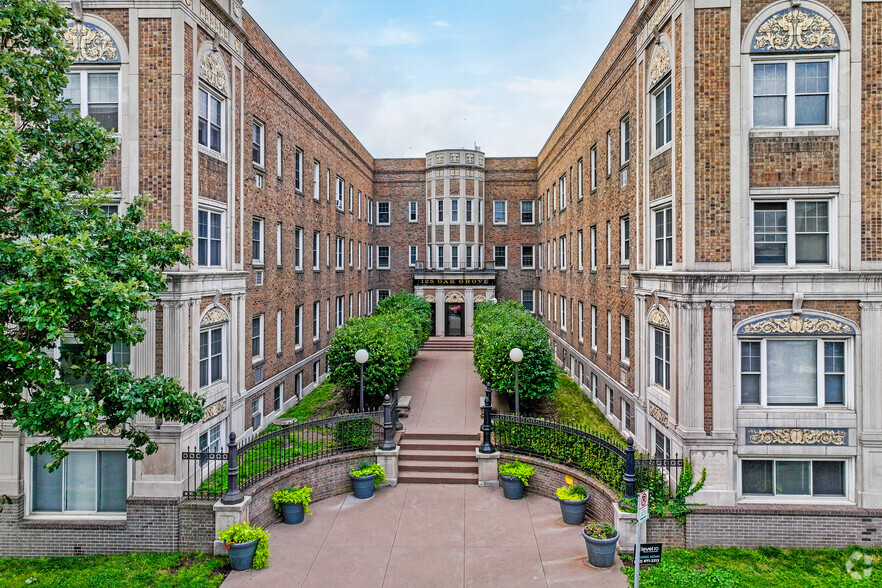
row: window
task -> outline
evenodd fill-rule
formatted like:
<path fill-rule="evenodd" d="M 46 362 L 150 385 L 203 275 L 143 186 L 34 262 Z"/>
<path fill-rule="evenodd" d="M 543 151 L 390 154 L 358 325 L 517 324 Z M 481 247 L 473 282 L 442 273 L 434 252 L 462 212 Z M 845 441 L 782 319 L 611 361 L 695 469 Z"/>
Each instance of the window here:
<path fill-rule="evenodd" d="M 443 199 L 437 199 L 437 216 L 436 220 L 439 224 L 444 222 L 444 203 Z"/>
<path fill-rule="evenodd" d="M 566 236 L 561 236 L 559 241 L 560 251 L 560 270 L 566 270 L 567 260 L 567 240 Z"/>
<path fill-rule="evenodd" d="M 584 313 L 583 302 L 579 300 L 578 305 L 578 339 L 580 343 L 584 341 Z"/>
<path fill-rule="evenodd" d="M 495 245 L 494 248 L 494 260 L 495 268 L 507 268 L 507 246 L 503 245 Z"/>
<path fill-rule="evenodd" d="M 620 263 L 623 265 L 628 264 L 630 259 L 630 224 L 628 216 L 625 216 L 620 219 Z"/>
<path fill-rule="evenodd" d="M 620 122 L 620 164 L 624 165 L 629 162 L 630 158 L 631 144 L 631 135 L 630 120 L 628 116 L 625 116 Z"/>
<path fill-rule="evenodd" d="M 576 262 L 578 271 L 582 272 L 583 268 L 583 230 L 579 229 L 577 233 L 577 258 Z"/>
<path fill-rule="evenodd" d="M 590 268 L 592 272 L 597 270 L 597 226 L 591 226 L 590 229 Z"/>
<path fill-rule="evenodd" d="M 281 410 L 283 404 L 284 396 L 284 383 L 281 383 L 274 388 L 273 399 L 273 411 L 277 411 Z"/>
<path fill-rule="evenodd" d="M 534 310 L 534 290 L 521 290 L 521 302 L 525 309 L 532 313 Z"/>
<path fill-rule="evenodd" d="M 321 167 L 319 161 L 314 160 L 313 187 L 313 199 L 319 202 L 320 198 L 320 173 Z"/>
<path fill-rule="evenodd" d="M 199 362 L 200 384 L 200 388 L 204 388 L 223 379 L 224 365 L 224 345 L 223 336 L 224 328 L 220 326 L 212 329 L 207 329 L 200 332 L 200 358 Z"/>
<path fill-rule="evenodd" d="M 607 220 L 606 225 L 606 264 L 608 268 L 611 264 L 611 222 Z"/>
<path fill-rule="evenodd" d="M 198 144 L 218 153 L 222 153 L 223 135 L 224 126 L 223 121 L 223 101 L 203 88 L 199 88 L 198 138 Z"/>
<path fill-rule="evenodd" d="M 520 202 L 521 216 L 521 225 L 530 225 L 534 224 L 534 202 L 531 200 L 525 200 Z"/>
<path fill-rule="evenodd" d="M 418 247 L 412 245 L 408 247 L 409 253 L 408 257 L 409 261 L 409 266 L 414 267 L 418 259 Z"/>
<path fill-rule="evenodd" d="M 276 170 L 278 179 L 282 179 L 283 175 L 283 139 L 281 134 L 277 134 L 276 149 Z"/>
<path fill-rule="evenodd" d="M 320 270 L 320 232 L 314 232 L 313 237 L 312 260 L 313 270 Z"/>
<path fill-rule="evenodd" d="M 278 267 L 282 266 L 282 223 L 278 221 L 277 225 L 276 236 L 276 262 Z"/>
<path fill-rule="evenodd" d="M 655 459 L 670 459 L 672 455 L 670 439 L 657 429 L 653 428 L 654 434 L 654 455 Z"/>
<path fill-rule="evenodd" d="M 670 334 L 667 330 L 656 327 L 652 327 L 653 365 L 653 384 L 657 385 L 666 390 L 670 390 Z"/>
<path fill-rule="evenodd" d="M 294 261 L 296 270 L 303 270 L 303 227 L 295 227 L 295 240 Z"/>
<path fill-rule="evenodd" d="M 222 425 L 220 423 L 199 435 L 199 451 L 202 453 L 213 453 L 222 451 Z M 205 465 L 208 461 L 208 456 L 200 456 L 200 466 Z"/>
<path fill-rule="evenodd" d="M 560 325 L 562 330 L 567 330 L 567 298 L 564 296 L 560 296 Z"/>
<path fill-rule="evenodd" d="M 612 146 L 611 131 L 608 131 L 606 137 L 606 174 L 608 178 L 611 174 L 612 168 Z"/>
<path fill-rule="evenodd" d="M 797 339 L 771 339 L 741 342 L 741 405 L 782 406 L 844 406 L 846 401 L 846 341 L 801 338 Z"/>
<path fill-rule="evenodd" d="M 465 223 L 469 223 L 473 222 L 472 210 L 473 204 L 472 200 L 465 200 Z"/>
<path fill-rule="evenodd" d="M 360 221 L 362 217 L 362 194 L 361 190 L 357 190 L 357 217 Z"/>
<path fill-rule="evenodd" d="M 507 224 L 507 201 L 500 201 L 498 200 L 493 202 L 493 225 Z"/>
<path fill-rule="evenodd" d="M 830 234 L 831 202 L 826 200 L 789 200 L 785 201 L 752 201 L 753 210 L 754 262 L 757 265 L 822 265 L 830 263 Z"/>
<path fill-rule="evenodd" d="M 262 423 L 263 409 L 263 398 L 261 395 L 260 397 L 253 399 L 251 403 L 252 429 L 256 429 L 260 427 Z"/>
<path fill-rule="evenodd" d="M 390 246 L 377 246 L 377 267 L 380 269 L 389 269 L 390 265 Z"/>
<path fill-rule="evenodd" d="M 522 268 L 526 269 L 530 269 L 534 267 L 534 245 L 522 245 L 521 248 L 521 264 Z"/>
<path fill-rule="evenodd" d="M 312 332 L 313 340 L 316 341 L 320 338 L 320 302 L 316 300 L 313 304 L 313 319 Z"/>
<path fill-rule="evenodd" d="M 263 359 L 264 351 L 264 315 L 260 314 L 252 318 L 252 334 L 251 345 L 252 361 L 255 362 Z"/>
<path fill-rule="evenodd" d="M 578 198 L 580 201 L 583 197 L 583 159 L 579 158 L 577 165 L 577 178 L 578 184 L 577 188 L 578 192 Z M 541 210 L 541 204 L 540 207 Z"/>
<path fill-rule="evenodd" d="M 593 393 L 592 395 L 595 399 L 599 399 L 599 393 L 598 380 L 596 374 L 592 373 L 590 381 L 591 381 L 590 387 Z"/>
<path fill-rule="evenodd" d="M 614 396 L 613 391 L 611 387 L 607 385 L 605 388 L 606 392 L 607 405 L 607 409 L 609 414 L 614 414 Z"/>
<path fill-rule="evenodd" d="M 338 176 L 336 178 L 336 185 L 335 200 L 336 208 L 340 210 L 344 210 L 344 204 L 345 182 L 343 179 Z"/>
<path fill-rule="evenodd" d="M 769 62 L 765 61 L 753 64 L 753 127 L 779 127 L 826 126 L 830 124 L 831 112 L 831 60 L 797 60 Z"/>
<path fill-rule="evenodd" d="M 620 360 L 625 363 L 630 363 L 630 348 L 631 338 L 630 317 L 621 314 L 620 319 Z"/>
<path fill-rule="evenodd" d="M 455 245 L 451 245 L 450 249 L 451 251 L 451 268 L 458 268 L 459 264 L 459 259 L 458 255 L 459 251 L 459 246 Z"/>
<path fill-rule="evenodd" d="M 664 86 L 653 92 L 654 134 L 654 145 L 655 149 L 659 149 L 670 143 L 672 139 L 672 86 L 669 80 Z"/>
<path fill-rule="evenodd" d="M 559 181 L 560 193 L 560 209 L 563 210 L 567 207 L 567 175 L 565 174 L 560 177 Z"/>
<path fill-rule="evenodd" d="M 418 218 L 418 201 L 410 201 L 408 204 L 409 222 L 417 222 Z"/>
<path fill-rule="evenodd" d="M 303 151 L 299 148 L 295 148 L 295 190 L 299 192 L 303 192 Z M 281 177 L 281 172 L 279 172 L 279 176 Z"/>
<path fill-rule="evenodd" d="M 367 219 L 368 225 L 373 225 L 373 201 L 370 197 L 366 199 L 367 215 Z"/>
<path fill-rule="evenodd" d="M 116 342 L 111 345 L 110 359 L 110 363 L 116 366 L 127 367 L 131 365 L 131 348 L 129 344 L 124 342 Z"/>
<path fill-rule="evenodd" d="M 344 239 L 341 237 L 336 237 L 335 242 L 335 270 L 342 270 L 344 266 Z"/>
<path fill-rule="evenodd" d="M 458 209 L 459 199 L 454 199 L 450 201 L 451 209 L 451 222 L 455 223 L 459 223 L 458 214 Z"/>
<path fill-rule="evenodd" d="M 47 453 L 33 456 L 33 475 L 32 480 L 33 512 L 80 513 L 111 512 L 124 513 L 126 509 L 126 499 L 128 492 L 128 462 L 124 451 L 103 451 L 71 450 L 58 469 L 50 472 L 44 467 L 54 459 Z"/>
<path fill-rule="evenodd" d="M 374 254 L 373 245 L 368 244 L 367 249 L 367 255 L 368 269 L 373 269 L 374 260 L 373 257 Z"/>
<path fill-rule="evenodd" d="M 672 210 L 671 206 L 665 207 L 653 210 L 653 229 L 654 265 L 657 267 L 663 267 L 672 266 L 673 262 L 673 233 Z"/>
<path fill-rule="evenodd" d="M 339 328 L 344 324 L 344 296 L 337 296 L 335 302 L 335 326 Z"/>
<path fill-rule="evenodd" d="M 350 183 L 348 194 L 348 210 L 351 215 L 354 211 L 354 193 L 352 185 Z"/>
<path fill-rule="evenodd" d="M 224 216 L 218 212 L 203 210 L 198 210 L 198 217 L 197 242 L 197 260 L 199 266 L 218 266 L 222 265 L 222 258 L 221 237 L 223 230 L 222 222 Z"/>
<path fill-rule="evenodd" d="M 115 131 L 119 129 L 119 74 L 115 71 L 73 71 L 67 73 L 68 83 L 63 93 L 63 98 L 71 101 L 71 105 L 65 109 L 70 112 L 78 112 L 83 116 L 91 116 L 100 126 L 109 131 Z"/>
<path fill-rule="evenodd" d="M 321 371 L 320 360 L 313 363 L 313 382 L 318 382 L 321 376 Z"/>
<path fill-rule="evenodd" d="M 357 247 L 357 269 L 360 271 L 362 268 L 362 242 L 359 241 Z"/>
<path fill-rule="evenodd" d="M 609 357 L 611 354 L 612 326 L 611 325 L 612 322 L 611 317 L 611 311 L 607 311 L 607 320 L 606 327 L 607 325 L 606 344 L 606 352 Z"/>
<path fill-rule="evenodd" d="M 354 255 L 354 241 L 350 238 L 348 246 L 348 267 L 351 268 L 353 267 Z"/>
<path fill-rule="evenodd" d="M 386 289 L 378 289 L 377 292 L 377 301 L 378 303 L 390 296 L 390 290 Z"/>
<path fill-rule="evenodd" d="M 295 348 L 302 348 L 303 344 L 303 305 L 299 305 L 295 307 L 294 320 L 294 340 Z"/>
<path fill-rule="evenodd" d="M 265 133 L 265 125 L 258 121 L 254 121 L 252 127 L 252 160 L 255 165 L 262 167 L 264 167 L 265 161 L 265 143 L 264 139 Z"/>
<path fill-rule="evenodd" d="M 627 431 L 633 431 L 633 412 L 632 405 L 623 399 L 622 401 L 623 428 Z"/>
<path fill-rule="evenodd" d="M 255 218 L 252 222 L 252 262 L 255 264 L 263 265 L 264 259 L 264 220 Z"/>
<path fill-rule="evenodd" d="M 377 225 L 390 225 L 390 203 L 387 201 L 377 201 Z"/>
<path fill-rule="evenodd" d="M 594 192 L 597 188 L 597 148 L 595 144 L 590 150 L 590 191 Z"/>
<path fill-rule="evenodd" d="M 746 459 L 741 461 L 742 473 L 742 495 L 775 496 L 783 495 L 796 496 L 812 496 L 845 497 L 846 491 L 845 460 L 800 460 L 782 459 L 760 460 Z"/>
<path fill-rule="evenodd" d="M 591 307 L 591 314 L 590 318 L 591 322 L 591 342 L 590 340 L 592 351 L 596 351 L 597 347 L 597 335 L 598 331 L 597 318 L 597 307 L 593 305 Z"/>

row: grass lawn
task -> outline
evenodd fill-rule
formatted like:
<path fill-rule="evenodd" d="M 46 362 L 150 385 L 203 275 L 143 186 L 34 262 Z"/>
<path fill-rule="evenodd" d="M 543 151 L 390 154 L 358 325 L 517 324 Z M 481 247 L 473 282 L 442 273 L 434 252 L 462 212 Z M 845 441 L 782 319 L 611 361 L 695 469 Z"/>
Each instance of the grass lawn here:
<path fill-rule="evenodd" d="M 335 386 L 328 378 L 318 387 L 278 418 L 297 418 L 297 423 L 316 418 L 321 418 L 329 416 L 342 405 L 343 400 L 342 395 L 336 393 Z"/>
<path fill-rule="evenodd" d="M 202 554 L 165 553 L 161 554 L 135 554 L 120 556 L 104 556 L 26 559 L 10 558 L 0 559 L 0 588 L 13 587 L 92 588 L 144 587 L 159 588 L 181 587 L 194 588 L 213 588 L 219 586 L 225 577 L 226 558 L 212 557 Z"/>
<path fill-rule="evenodd" d="M 562 374 L 558 376 L 558 388 L 555 393 L 555 397 L 551 404 L 555 413 L 555 418 L 565 424 L 574 424 L 580 427 L 612 436 L 618 439 L 622 439 L 621 434 L 613 427 L 594 403 L 569 376 Z"/>
<path fill-rule="evenodd" d="M 705 548 L 694 550 L 672 550 L 662 552 L 662 564 L 641 569 L 640 588 L 765 588 L 778 587 L 811 588 L 857 588 L 882 586 L 882 548 L 853 547 L 844 550 L 826 549 L 817 550 L 761 548 L 756 550 L 729 548 Z M 862 574 L 868 569 L 872 569 L 869 577 L 851 578 L 845 564 L 856 551 L 871 559 L 869 566 L 862 557 L 852 562 L 852 571 Z M 633 567 L 622 568 L 633 586 Z"/>

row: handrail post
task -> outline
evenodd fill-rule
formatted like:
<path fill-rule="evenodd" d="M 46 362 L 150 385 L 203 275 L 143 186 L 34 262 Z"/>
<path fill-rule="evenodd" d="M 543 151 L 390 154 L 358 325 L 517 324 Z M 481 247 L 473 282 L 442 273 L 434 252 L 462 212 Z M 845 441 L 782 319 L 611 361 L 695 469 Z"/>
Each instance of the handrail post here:
<path fill-rule="evenodd" d="M 632 436 L 627 439 L 627 447 L 625 451 L 625 471 L 624 476 L 625 488 L 624 497 L 626 500 L 635 498 L 635 483 L 636 479 L 635 472 L 635 457 L 634 440 Z"/>
<path fill-rule="evenodd" d="M 485 382 L 484 381 L 485 387 L 485 395 L 488 402 L 488 404 L 491 400 L 492 391 L 490 382 L 489 380 Z"/>
<path fill-rule="evenodd" d="M 392 401 L 388 393 L 384 398 L 383 409 L 384 407 L 384 439 L 378 448 L 385 451 L 394 450 L 396 446 L 393 439 L 394 429 L 391 412 L 392 412 Z"/>
<path fill-rule="evenodd" d="M 399 391 L 398 382 L 393 385 L 393 397 L 392 414 L 394 425 L 394 430 L 398 431 L 403 429 L 403 426 L 400 420 L 399 415 Z"/>
<path fill-rule="evenodd" d="M 491 401 L 489 395 L 484 399 L 483 414 L 483 423 L 481 427 L 481 430 L 483 434 L 483 440 L 479 448 L 479 452 L 482 454 L 493 454 L 496 450 L 491 441 L 491 432 L 492 428 L 491 419 Z"/>
<path fill-rule="evenodd" d="M 221 501 L 224 504 L 236 504 L 242 501 L 244 497 L 238 487 L 238 450 L 235 432 L 231 432 L 229 436 L 228 449 L 228 488 L 226 493 L 222 496 Z"/>

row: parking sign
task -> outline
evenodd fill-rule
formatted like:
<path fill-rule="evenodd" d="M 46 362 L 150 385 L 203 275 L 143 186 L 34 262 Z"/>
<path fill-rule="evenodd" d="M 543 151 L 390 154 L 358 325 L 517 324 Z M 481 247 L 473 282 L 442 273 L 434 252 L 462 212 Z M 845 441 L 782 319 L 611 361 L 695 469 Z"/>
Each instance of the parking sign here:
<path fill-rule="evenodd" d="M 637 519 L 638 523 L 644 523 L 648 518 L 648 507 L 649 493 L 647 489 L 638 495 L 637 504 L 638 502 L 637 515 Z"/>

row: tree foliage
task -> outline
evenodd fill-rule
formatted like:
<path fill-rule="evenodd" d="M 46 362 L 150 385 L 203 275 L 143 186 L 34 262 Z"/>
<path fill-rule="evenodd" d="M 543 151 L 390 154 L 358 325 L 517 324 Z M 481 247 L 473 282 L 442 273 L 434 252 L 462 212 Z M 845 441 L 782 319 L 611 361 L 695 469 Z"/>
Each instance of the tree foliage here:
<path fill-rule="evenodd" d="M 508 301 L 497 303 L 484 302 L 477 305 L 474 321 L 474 365 L 483 381 L 489 381 L 492 387 L 499 392 L 513 398 L 515 393 L 514 364 L 508 354 L 515 347 L 522 349 L 524 356 L 518 368 L 518 385 L 521 407 L 527 409 L 540 398 L 552 398 L 557 387 L 557 370 L 544 326 L 519 303 Z"/>
<path fill-rule="evenodd" d="M 107 194 L 96 188 L 95 177 L 116 147 L 114 138 L 90 119 L 65 112 L 61 96 L 73 55 L 61 37 L 69 15 L 54 2 L 39 0 L 7 0 L 0 4 L 0 231 L 0 372 L 0 400 L 5 418 L 13 418 L 18 429 L 44 438 L 28 451 L 52 453 L 56 467 L 65 454 L 62 445 L 92 435 L 102 421 L 112 429 L 123 424 L 122 438 L 129 440 L 128 455 L 135 460 L 157 449 L 145 431 L 135 429 L 130 421 L 138 413 L 171 421 L 196 422 L 201 416 L 201 402 L 181 389 L 178 381 L 159 375 L 137 378 L 125 367 L 109 365 L 105 359 L 114 342 L 136 344 L 146 333 L 135 313 L 148 310 L 167 285 L 162 269 L 190 262 L 183 252 L 191 238 L 160 224 L 156 229 L 142 229 L 148 197 L 136 197 L 123 216 L 106 214 L 101 208 Z M 66 340 L 79 344 L 58 354 L 59 342 Z"/>
<path fill-rule="evenodd" d="M 423 298 L 406 291 L 402 291 L 380 301 L 376 308 L 375 315 L 392 314 L 403 314 L 414 326 L 415 332 L 419 336 L 421 344 L 428 340 L 431 330 L 432 313 L 430 304 Z"/>

